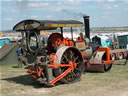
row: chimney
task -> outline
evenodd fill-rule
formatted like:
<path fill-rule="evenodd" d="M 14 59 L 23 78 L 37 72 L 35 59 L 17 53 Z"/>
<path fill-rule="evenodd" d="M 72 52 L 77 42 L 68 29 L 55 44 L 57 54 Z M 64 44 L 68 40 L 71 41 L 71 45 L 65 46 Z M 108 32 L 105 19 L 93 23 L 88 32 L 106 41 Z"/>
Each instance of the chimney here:
<path fill-rule="evenodd" d="M 85 33 L 85 36 L 90 39 L 90 31 L 89 20 L 89 16 L 83 16 L 84 20 Z"/>

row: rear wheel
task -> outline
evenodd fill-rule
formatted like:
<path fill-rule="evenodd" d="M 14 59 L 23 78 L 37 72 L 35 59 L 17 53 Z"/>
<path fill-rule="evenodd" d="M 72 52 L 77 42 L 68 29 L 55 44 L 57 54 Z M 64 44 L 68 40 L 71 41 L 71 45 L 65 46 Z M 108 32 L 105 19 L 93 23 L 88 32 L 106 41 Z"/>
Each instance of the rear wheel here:
<path fill-rule="evenodd" d="M 60 48 L 57 52 L 58 60 L 58 64 L 73 64 L 73 68 L 65 77 L 60 80 L 61 83 L 72 83 L 80 80 L 81 75 L 83 71 L 83 59 L 81 53 L 74 47 L 64 47 Z M 56 77 L 60 75 L 68 69 L 70 67 L 60 67 L 54 70 L 55 76 Z"/>

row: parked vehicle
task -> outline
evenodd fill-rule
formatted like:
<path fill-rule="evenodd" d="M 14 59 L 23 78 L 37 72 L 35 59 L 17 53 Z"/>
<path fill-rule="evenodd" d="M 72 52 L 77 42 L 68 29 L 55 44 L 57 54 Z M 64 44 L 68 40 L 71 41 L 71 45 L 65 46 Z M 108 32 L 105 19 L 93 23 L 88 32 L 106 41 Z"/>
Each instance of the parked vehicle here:
<path fill-rule="evenodd" d="M 125 59 L 127 55 L 126 52 L 126 42 L 128 38 L 128 35 L 121 35 L 123 36 L 118 36 L 118 42 L 113 42 L 113 43 L 109 45 L 107 42 L 107 41 L 104 40 L 97 36 L 93 37 L 92 39 L 92 43 L 94 43 L 100 46 L 105 47 L 110 47 L 111 51 L 110 49 L 110 55 L 112 60 L 118 60 Z"/>

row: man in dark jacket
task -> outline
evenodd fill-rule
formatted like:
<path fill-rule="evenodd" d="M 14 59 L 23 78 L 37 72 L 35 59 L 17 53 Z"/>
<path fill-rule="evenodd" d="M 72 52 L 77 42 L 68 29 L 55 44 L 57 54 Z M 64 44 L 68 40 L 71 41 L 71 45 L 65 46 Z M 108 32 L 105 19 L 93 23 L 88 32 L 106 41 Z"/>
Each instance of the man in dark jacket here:
<path fill-rule="evenodd" d="M 19 46 L 19 47 L 16 52 L 16 53 L 18 57 L 19 62 L 18 65 L 19 68 L 22 68 L 22 57 L 23 51 L 21 46 Z"/>

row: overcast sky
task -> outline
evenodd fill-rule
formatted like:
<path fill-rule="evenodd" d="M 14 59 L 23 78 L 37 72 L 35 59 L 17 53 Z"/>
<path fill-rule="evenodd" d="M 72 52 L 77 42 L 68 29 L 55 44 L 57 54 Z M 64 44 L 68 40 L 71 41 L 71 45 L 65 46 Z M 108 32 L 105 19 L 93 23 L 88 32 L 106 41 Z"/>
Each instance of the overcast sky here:
<path fill-rule="evenodd" d="M 70 19 L 83 21 L 82 15 L 89 15 L 90 17 L 90 26 L 93 27 L 111 27 L 128 26 L 128 0 L 0 0 L 1 6 L 0 4 L 1 9 L 0 7 L 1 13 L 0 11 L 1 21 L 0 30 L 5 30 L 12 29 L 15 24 L 25 19 L 31 19 L 42 20 L 46 19 L 51 20 L 56 20 L 60 19 L 64 20 L 68 20 Z"/>

